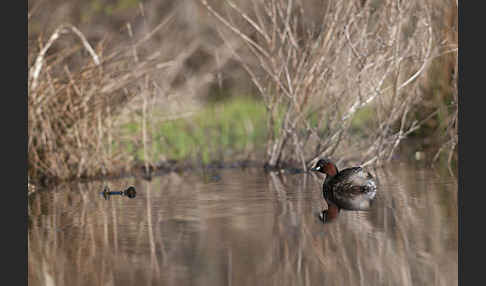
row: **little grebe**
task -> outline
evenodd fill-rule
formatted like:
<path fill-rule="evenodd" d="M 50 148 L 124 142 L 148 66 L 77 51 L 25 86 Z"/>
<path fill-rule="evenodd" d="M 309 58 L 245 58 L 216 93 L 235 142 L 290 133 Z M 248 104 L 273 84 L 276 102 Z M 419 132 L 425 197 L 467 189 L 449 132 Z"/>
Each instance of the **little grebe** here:
<path fill-rule="evenodd" d="M 328 205 L 332 204 L 336 206 L 338 211 L 341 209 L 352 210 L 368 210 L 370 207 L 372 202 L 376 195 L 376 184 L 372 175 L 368 172 L 364 171 L 362 167 L 355 167 L 347 168 L 338 172 L 337 167 L 329 159 L 320 159 L 311 171 L 315 171 L 325 173 L 326 177 L 323 184 L 323 196 Z"/>

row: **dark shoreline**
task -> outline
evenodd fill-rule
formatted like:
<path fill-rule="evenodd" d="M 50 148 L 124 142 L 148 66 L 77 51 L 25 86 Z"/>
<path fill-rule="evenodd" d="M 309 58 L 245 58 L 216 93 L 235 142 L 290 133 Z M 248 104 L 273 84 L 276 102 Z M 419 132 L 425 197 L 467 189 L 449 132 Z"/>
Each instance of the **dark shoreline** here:
<path fill-rule="evenodd" d="M 147 173 L 144 162 L 137 162 L 130 168 L 122 168 L 108 173 L 87 177 L 63 179 L 46 177 L 36 182 L 28 182 L 28 194 L 34 193 L 39 189 L 49 188 L 63 183 L 92 182 L 106 180 L 113 180 L 134 177 L 150 181 L 153 177 L 166 175 L 172 173 L 183 173 L 189 171 L 194 172 L 210 170 L 233 169 L 259 168 L 264 172 L 278 172 L 290 174 L 306 173 L 303 169 L 295 166 L 301 165 L 295 162 L 281 162 L 276 166 L 270 166 L 263 160 L 260 161 L 252 159 L 241 159 L 231 161 L 215 160 L 207 164 L 202 163 L 201 161 L 187 160 L 169 160 L 150 165 Z M 397 161 L 407 161 L 422 164 L 429 166 L 440 165 L 440 162 L 431 162 L 433 154 L 430 142 L 424 144 L 423 140 L 408 138 L 399 148 L 395 153 L 391 161 L 380 165 L 380 166 L 375 165 L 372 167 L 379 167 Z M 417 151 L 425 154 L 423 159 L 415 158 Z M 453 164 L 448 168 L 456 169 L 458 164 Z M 351 162 L 342 162 L 343 165 L 347 165 Z"/>

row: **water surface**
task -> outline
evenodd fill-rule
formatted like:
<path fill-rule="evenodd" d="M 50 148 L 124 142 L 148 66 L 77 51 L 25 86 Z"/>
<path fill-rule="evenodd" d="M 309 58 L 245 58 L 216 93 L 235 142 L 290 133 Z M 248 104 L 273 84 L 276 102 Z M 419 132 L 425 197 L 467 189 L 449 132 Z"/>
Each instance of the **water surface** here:
<path fill-rule="evenodd" d="M 321 196 L 321 186 L 324 176 L 319 174 L 266 174 L 260 169 L 231 169 L 168 175 L 155 178 L 150 182 L 133 178 L 111 181 L 73 184 L 35 193 L 29 197 L 28 212 L 28 285 L 326 285 L 458 285 L 458 252 L 457 180 L 447 172 L 404 164 L 395 164 L 371 171 L 378 178 L 378 195 L 370 211 L 342 211 L 337 219 L 327 224 L 320 222 L 317 215 L 326 205 Z M 137 189 L 137 197 L 112 196 L 106 201 L 100 193 L 105 185 L 117 190 L 132 185 Z"/>

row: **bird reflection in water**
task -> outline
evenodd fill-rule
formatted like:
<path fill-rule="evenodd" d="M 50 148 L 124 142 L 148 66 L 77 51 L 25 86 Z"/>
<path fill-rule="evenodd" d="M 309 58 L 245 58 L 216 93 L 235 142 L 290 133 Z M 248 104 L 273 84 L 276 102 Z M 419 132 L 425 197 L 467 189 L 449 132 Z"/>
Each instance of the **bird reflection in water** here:
<path fill-rule="evenodd" d="M 328 202 L 328 207 L 327 209 L 320 212 L 319 215 L 319 220 L 323 223 L 329 223 L 333 221 L 338 217 L 340 210 L 336 205 Z"/>

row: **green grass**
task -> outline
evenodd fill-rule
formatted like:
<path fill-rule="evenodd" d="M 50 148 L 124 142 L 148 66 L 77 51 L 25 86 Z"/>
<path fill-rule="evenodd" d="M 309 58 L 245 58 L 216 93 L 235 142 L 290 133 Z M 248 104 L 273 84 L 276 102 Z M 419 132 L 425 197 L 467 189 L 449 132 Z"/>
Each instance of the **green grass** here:
<path fill-rule="evenodd" d="M 147 123 L 151 142 L 148 147 L 148 161 L 156 163 L 163 159 L 186 160 L 194 160 L 206 164 L 214 160 L 233 160 L 249 155 L 262 154 L 260 151 L 265 149 L 268 132 L 278 134 L 283 119 L 284 107 L 279 112 L 280 116 L 276 116 L 274 128 L 269 130 L 267 124 L 267 111 L 263 102 L 253 97 L 235 96 L 229 99 L 208 103 L 205 107 L 192 116 L 173 120 L 161 121 L 156 119 L 166 117 L 166 114 L 155 114 L 151 116 L 155 120 Z M 144 161 L 144 153 L 141 141 L 142 136 L 141 121 L 140 117 L 122 126 L 123 137 L 130 139 L 119 143 L 115 148 L 131 154 L 136 161 Z M 357 111 L 352 120 L 350 130 L 354 135 L 366 137 L 368 129 L 373 125 L 374 111 L 373 107 L 365 107 Z M 319 117 L 316 112 L 306 116 L 311 126 L 317 127 L 318 123 L 327 119 Z M 324 131 L 327 125 L 325 121 L 320 131 Z"/>
<path fill-rule="evenodd" d="M 266 122 L 266 110 L 262 101 L 249 97 L 236 97 L 224 101 L 210 104 L 206 107 L 191 117 L 156 123 L 157 119 L 148 123 L 157 125 L 147 127 L 155 132 L 151 133 L 152 141 L 149 152 L 151 161 L 156 162 L 163 157 L 177 160 L 198 159 L 205 163 L 215 160 L 221 160 L 229 157 L 247 153 L 263 148 L 266 138 L 267 127 Z M 137 122 L 131 122 L 122 126 L 123 132 L 130 138 L 141 138 L 141 120 Z M 143 150 L 140 145 L 136 147 L 134 143 L 124 142 L 124 148 L 134 154 L 136 160 L 143 160 Z"/>
<path fill-rule="evenodd" d="M 376 114 L 374 108 L 369 106 L 365 106 L 357 111 L 353 117 L 351 121 L 350 131 L 354 134 L 357 135 L 364 136 L 366 137 L 367 130 L 369 130 L 373 125 Z"/>

